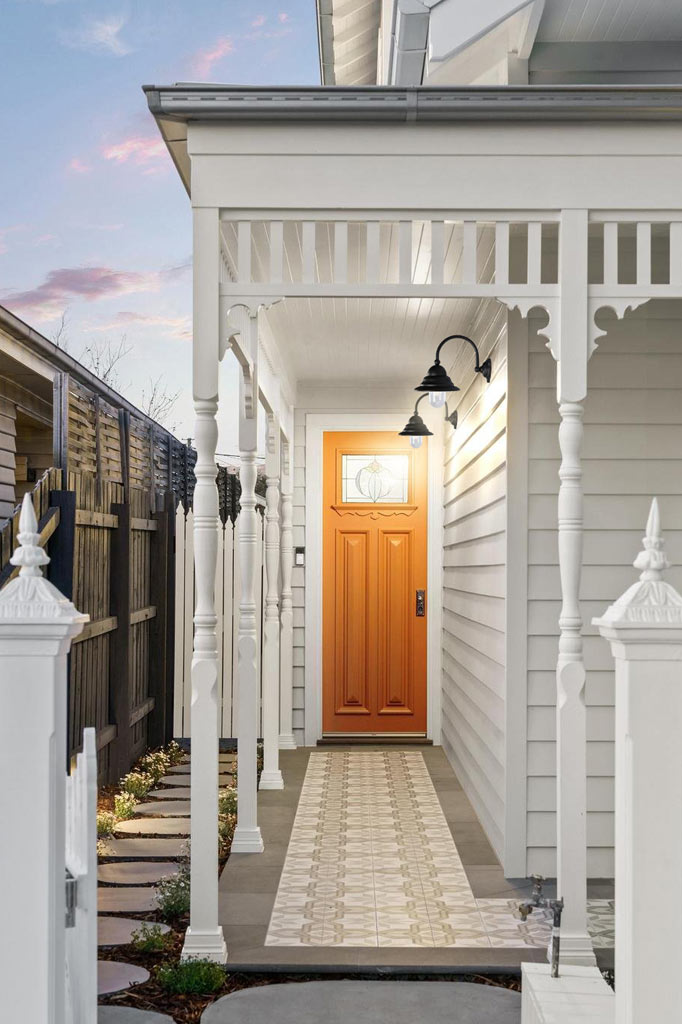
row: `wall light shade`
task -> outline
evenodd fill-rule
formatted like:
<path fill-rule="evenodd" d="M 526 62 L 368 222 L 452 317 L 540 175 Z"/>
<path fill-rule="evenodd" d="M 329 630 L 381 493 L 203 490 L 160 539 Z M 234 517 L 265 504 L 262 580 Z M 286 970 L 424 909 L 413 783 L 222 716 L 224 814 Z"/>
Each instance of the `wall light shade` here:
<path fill-rule="evenodd" d="M 432 407 L 437 408 L 441 408 L 445 404 L 446 398 L 446 392 L 434 392 L 429 392 L 429 402 Z"/>
<path fill-rule="evenodd" d="M 422 436 L 415 435 L 410 437 L 410 443 L 413 448 L 417 448 L 421 447 L 422 443 Z"/>
<path fill-rule="evenodd" d="M 433 434 L 429 429 L 417 411 L 415 411 L 404 428 L 398 436 L 406 436 L 412 439 L 417 438 L 421 438 L 427 436 L 433 436 Z"/>
<path fill-rule="evenodd" d="M 429 369 L 420 385 L 415 388 L 416 391 L 427 392 L 455 392 L 460 390 L 452 381 L 445 369 L 438 360 Z"/>

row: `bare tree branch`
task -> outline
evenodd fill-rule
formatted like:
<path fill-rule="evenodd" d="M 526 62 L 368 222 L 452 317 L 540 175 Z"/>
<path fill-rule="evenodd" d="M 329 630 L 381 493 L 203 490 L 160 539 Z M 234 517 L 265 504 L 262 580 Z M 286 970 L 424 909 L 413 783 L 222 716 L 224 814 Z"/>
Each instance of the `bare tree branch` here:
<path fill-rule="evenodd" d="M 180 395 L 180 390 L 173 393 L 169 392 L 164 383 L 163 374 L 155 379 L 150 378 L 148 388 L 142 391 L 141 408 L 150 418 L 163 425 L 168 426 L 172 432 L 175 428 L 175 424 L 168 425 L 167 421 Z"/>
<path fill-rule="evenodd" d="M 121 390 L 119 375 L 117 367 L 121 360 L 132 350 L 132 346 L 127 343 L 126 335 L 122 335 L 117 345 L 111 338 L 96 340 L 87 345 L 79 360 L 98 377 L 103 383 L 117 390 Z"/>
<path fill-rule="evenodd" d="M 69 335 L 68 337 L 69 324 L 68 309 L 65 309 L 61 315 L 59 324 L 52 334 L 51 339 L 55 345 L 63 350 L 68 352 L 69 344 Z"/>

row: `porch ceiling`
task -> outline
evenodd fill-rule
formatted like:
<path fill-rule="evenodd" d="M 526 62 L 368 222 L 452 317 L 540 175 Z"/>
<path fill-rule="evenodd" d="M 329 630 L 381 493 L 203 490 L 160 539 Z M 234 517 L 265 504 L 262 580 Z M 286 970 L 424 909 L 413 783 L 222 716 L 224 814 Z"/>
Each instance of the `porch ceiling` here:
<path fill-rule="evenodd" d="M 449 333 L 467 330 L 480 303 L 479 299 L 321 298 L 289 298 L 269 309 L 267 316 L 276 344 L 294 379 L 300 384 L 309 385 L 313 383 L 372 385 L 416 385 L 426 370 L 438 342 Z"/>

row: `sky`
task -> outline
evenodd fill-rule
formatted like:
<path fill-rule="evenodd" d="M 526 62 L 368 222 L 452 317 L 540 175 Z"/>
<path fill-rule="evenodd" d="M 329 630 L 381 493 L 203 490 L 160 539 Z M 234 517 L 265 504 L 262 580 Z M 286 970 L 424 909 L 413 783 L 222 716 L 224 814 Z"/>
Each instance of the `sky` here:
<path fill-rule="evenodd" d="M 158 378 L 168 394 L 181 393 L 167 422 L 180 438 L 192 435 L 191 374 L 191 222 L 189 201 L 148 109 L 140 85 L 192 81 L 211 81 L 235 84 L 320 84 L 314 0 L 9 0 L 0 0 L 0 17 L 3 156 L 0 171 L 0 303 L 51 339 L 66 315 L 62 338 L 71 355 L 79 358 L 88 347 L 123 346 L 129 350 L 117 367 L 119 389 L 136 404 Z M 235 368 L 224 366 L 219 451 L 236 452 Z"/>

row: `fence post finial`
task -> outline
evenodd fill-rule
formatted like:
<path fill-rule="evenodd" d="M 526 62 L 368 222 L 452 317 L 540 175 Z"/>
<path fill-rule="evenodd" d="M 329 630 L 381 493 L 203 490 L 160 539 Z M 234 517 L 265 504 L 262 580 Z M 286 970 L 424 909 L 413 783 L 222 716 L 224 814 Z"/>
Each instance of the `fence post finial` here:
<path fill-rule="evenodd" d="M 10 559 L 11 565 L 20 566 L 19 577 L 31 577 L 42 576 L 41 566 L 48 564 L 50 560 L 48 555 L 40 545 L 40 536 L 38 532 L 38 525 L 31 494 L 26 492 L 23 499 L 19 521 L 19 531 L 17 536 L 19 544 Z"/>
<path fill-rule="evenodd" d="M 653 581 L 661 581 L 663 577 L 663 571 L 670 567 L 670 563 L 664 551 L 665 542 L 661 536 L 660 515 L 657 498 L 653 497 L 646 526 L 646 534 L 642 541 L 644 549 L 635 557 L 634 567 L 643 570 L 640 576 L 640 581 L 644 582 Z"/>

